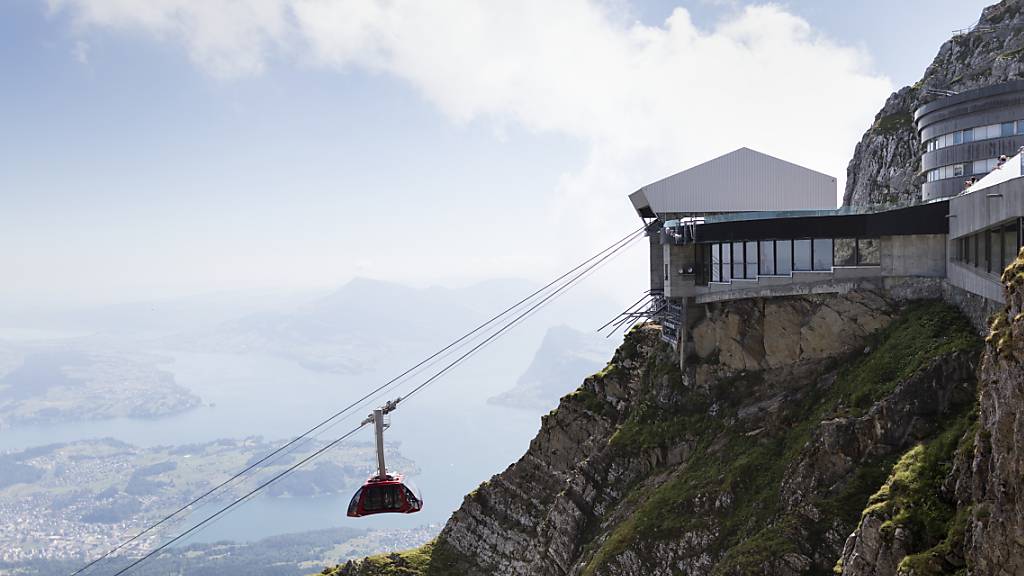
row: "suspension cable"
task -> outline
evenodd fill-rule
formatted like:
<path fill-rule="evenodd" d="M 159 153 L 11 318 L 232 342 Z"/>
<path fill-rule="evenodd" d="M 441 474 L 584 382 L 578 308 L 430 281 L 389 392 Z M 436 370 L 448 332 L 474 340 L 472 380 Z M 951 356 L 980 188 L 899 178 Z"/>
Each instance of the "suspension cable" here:
<path fill-rule="evenodd" d="M 445 353 L 461 344 L 482 330 L 536 297 L 564 279 L 595 261 L 602 262 L 608 257 L 636 239 L 645 228 L 641 227 L 624 236 L 520 300 L 498 313 L 460 337 L 348 405 L 299 435 L 190 501 L 73 572 L 70 576 L 76 576 L 152 531 L 266 462 L 322 428 L 359 405 Z M 487 341 L 495 339 L 493 334 Z M 480 345 L 472 350 L 478 350 Z M 460 360 L 468 356 L 463 355 Z"/>
<path fill-rule="evenodd" d="M 332 441 L 290 467 L 264 482 L 220 509 L 200 522 L 139 558 L 115 573 L 113 576 L 119 576 L 123 574 L 183 538 L 224 514 L 239 504 L 276 481 L 350 437 L 366 425 L 361 424 L 360 425 Z"/>
<path fill-rule="evenodd" d="M 520 314 L 501 329 L 476 345 L 443 369 L 414 388 L 401 399 L 407 399 L 435 381 L 462 361 L 500 336 L 523 320 L 533 312 L 564 291 L 575 285 L 575 283 L 615 254 L 629 244 L 626 243 L 603 256 L 589 267 L 578 274 L 567 282 Z M 631 241 L 639 237 L 635 236 Z"/>
<path fill-rule="evenodd" d="M 587 276 L 639 237 L 638 231 L 626 237 L 626 242 L 617 242 L 609 253 L 607 249 L 597 254 L 600 257 L 588 265 L 580 272 L 539 301 L 534 303 L 525 311 L 503 325 L 493 334 L 457 358 L 404 396 L 399 398 L 395 403 L 408 398 L 420 391 L 487 345 L 516 326 L 539 309 Z M 236 506 L 281 478 L 335 446 L 365 426 L 365 421 L 357 427 L 319 449 L 305 458 L 281 472 L 201 521 L 197 524 L 124 567 L 112 576 L 119 576 L 163 550 L 225 514 Z M 569 272 L 560 278 L 564 278 L 573 272 Z"/>

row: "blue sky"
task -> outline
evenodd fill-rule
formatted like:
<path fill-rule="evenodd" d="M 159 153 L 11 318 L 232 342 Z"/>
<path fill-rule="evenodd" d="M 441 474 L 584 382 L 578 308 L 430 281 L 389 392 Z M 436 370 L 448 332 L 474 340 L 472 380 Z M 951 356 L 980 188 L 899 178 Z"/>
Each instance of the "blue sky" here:
<path fill-rule="evenodd" d="M 949 33 L 976 20 L 985 2 L 793 2 L 771 5 L 732 2 L 523 2 L 497 10 L 493 4 L 446 2 L 385 10 L 373 0 L 256 0 L 244 11 L 227 1 L 11 0 L 0 5 L 0 59 L 5 85 L 0 92 L 0 226 L 4 230 L 0 261 L 11 272 L 0 293 L 9 302 L 101 303 L 240 289 L 328 287 L 360 275 L 417 284 L 461 284 L 501 276 L 543 279 L 621 235 L 636 223 L 624 196 L 642 184 L 743 145 L 751 146 L 841 177 L 854 145 L 892 88 L 916 81 Z M 643 287 L 643 250 L 637 249 L 602 283 L 626 300 Z"/>

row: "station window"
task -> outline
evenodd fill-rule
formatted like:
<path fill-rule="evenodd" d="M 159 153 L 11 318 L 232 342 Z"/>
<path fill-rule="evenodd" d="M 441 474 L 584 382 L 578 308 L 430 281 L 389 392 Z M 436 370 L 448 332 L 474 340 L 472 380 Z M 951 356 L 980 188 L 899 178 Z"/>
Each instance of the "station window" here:
<path fill-rule="evenodd" d="M 1002 268 L 1001 264 L 1003 260 L 1002 252 L 1003 244 L 1001 230 L 997 229 L 987 231 L 988 241 L 988 272 L 1001 272 Z"/>
<path fill-rule="evenodd" d="M 1005 269 L 1017 256 L 1020 242 L 1018 238 L 1018 226 L 1014 225 L 1010 225 L 1003 229 L 1003 257 L 1001 269 Z"/>
<path fill-rule="evenodd" d="M 732 253 L 730 244 L 721 244 L 721 251 L 722 264 L 721 271 L 721 282 L 729 282 L 732 278 Z"/>
<path fill-rule="evenodd" d="M 862 238 L 857 241 L 858 251 L 858 265 L 863 266 L 876 266 L 880 265 L 880 243 L 879 239 L 866 239 Z"/>
<path fill-rule="evenodd" d="M 741 279 L 745 277 L 744 270 L 744 244 L 741 242 L 734 242 L 732 245 L 732 278 L 737 279 Z"/>
<path fill-rule="evenodd" d="M 1020 218 L 1011 222 L 999 225 L 958 239 L 955 244 L 954 259 L 968 266 L 993 274 L 1000 274 L 1016 257 L 1024 241 L 1021 236 L 1022 222 Z"/>
<path fill-rule="evenodd" d="M 857 262 L 856 255 L 857 244 L 855 239 L 849 238 L 840 238 L 834 240 L 834 254 L 833 258 L 835 266 L 855 266 Z"/>
<path fill-rule="evenodd" d="M 828 271 L 832 269 L 833 263 L 833 243 L 832 239 L 814 239 L 813 242 L 812 262 L 813 270 L 818 271 Z"/>
<path fill-rule="evenodd" d="M 776 275 L 775 264 L 775 241 L 771 240 L 759 242 L 759 273 L 763 275 Z"/>
<path fill-rule="evenodd" d="M 711 273 L 710 277 L 712 282 L 721 282 L 721 244 L 712 244 L 711 249 Z"/>
<path fill-rule="evenodd" d="M 746 272 L 745 277 L 749 279 L 756 279 L 758 274 L 758 264 L 759 260 L 758 247 L 758 242 L 754 241 L 750 242 L 746 242 L 745 251 Z"/>
<path fill-rule="evenodd" d="M 776 260 L 776 274 L 781 275 L 787 275 L 791 274 L 793 269 L 792 264 L 792 240 L 778 240 L 775 242 Z"/>
<path fill-rule="evenodd" d="M 807 239 L 793 240 L 793 271 L 808 271 L 812 270 L 812 257 L 811 253 L 812 247 L 811 240 Z"/>
<path fill-rule="evenodd" d="M 932 151 L 950 146 L 977 141 L 1010 136 L 1017 134 L 1024 134 L 1024 119 L 1019 121 L 987 125 L 940 135 L 930 139 L 925 143 L 926 151 Z"/>

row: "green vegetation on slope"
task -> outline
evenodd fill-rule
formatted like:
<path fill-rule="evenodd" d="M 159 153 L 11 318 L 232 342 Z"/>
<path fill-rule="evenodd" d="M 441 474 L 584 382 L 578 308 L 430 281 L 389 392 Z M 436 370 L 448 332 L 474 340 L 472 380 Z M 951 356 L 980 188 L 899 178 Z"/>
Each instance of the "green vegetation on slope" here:
<path fill-rule="evenodd" d="M 993 345 L 1001 356 L 1007 357 L 1013 348 L 1013 333 L 1010 327 L 1012 322 L 1007 316 L 1007 311 L 1003 310 L 997 313 L 993 318 L 987 342 Z M 1019 291 L 1024 285 L 1024 248 L 1015 260 L 1003 272 L 1001 278 L 1003 284 L 1011 291 Z"/>
<path fill-rule="evenodd" d="M 325 569 L 320 573 L 324 575 L 343 576 L 356 573 L 360 576 L 460 576 L 466 573 L 459 558 L 442 542 L 434 540 L 418 548 L 404 552 L 384 554 L 368 557 L 356 564 L 351 562 L 331 568 Z"/>
<path fill-rule="evenodd" d="M 870 499 L 864 516 L 872 514 L 887 518 L 880 529 L 884 538 L 892 539 L 898 527 L 911 537 L 906 544 L 912 553 L 902 560 L 899 567 L 902 572 L 922 576 L 954 575 L 966 569 L 957 559 L 956 550 L 962 549 L 966 524 L 970 514 L 969 506 L 957 510 L 956 502 L 944 496 L 943 484 L 951 472 L 956 455 L 973 452 L 973 440 L 977 426 L 977 411 L 971 410 L 953 422 L 930 442 L 919 444 L 904 454 L 892 469 L 890 476 L 882 486 Z"/>
<path fill-rule="evenodd" d="M 826 516 L 819 525 L 809 525 L 807 519 L 783 514 L 779 496 L 784 474 L 810 440 L 819 423 L 835 416 L 859 416 L 901 383 L 942 356 L 959 351 L 977 351 L 981 344 L 967 321 L 953 308 L 940 302 L 922 302 L 909 305 L 891 325 L 872 338 L 868 352 L 845 363 L 831 383 L 813 387 L 792 399 L 779 422 L 762 430 L 745 431 L 734 425 L 738 407 L 747 402 L 755 391 L 766 386 L 762 373 L 750 372 L 718 381 L 710 394 L 684 389 L 676 358 L 665 349 L 649 355 L 641 380 L 641 395 L 610 442 L 613 451 L 623 457 L 641 457 L 646 452 L 687 444 L 691 448 L 683 465 L 653 471 L 669 478 L 652 488 L 642 481 L 625 499 L 636 510 L 614 528 L 605 540 L 585 547 L 584 556 L 591 558 L 583 574 L 591 575 L 624 550 L 661 541 L 678 541 L 687 531 L 716 543 L 706 552 L 720 558 L 715 573 L 750 573 L 791 551 L 815 549 L 826 530 L 836 524 L 853 527 L 869 499 L 887 479 L 897 458 L 884 456 L 862 461 L 846 481 L 813 503 Z M 440 539 L 433 544 L 408 554 L 373 557 L 357 572 L 338 571 L 339 575 L 379 576 L 397 574 L 435 576 L 463 573 L 459 556 Z M 614 409 L 603 398 L 586 388 L 565 398 L 599 414 L 614 415 Z M 653 396 L 657 382 L 679 383 L 676 389 L 682 397 L 668 409 Z M 599 377 L 615 377 L 623 359 L 633 359 L 639 352 L 620 348 L 613 361 Z M 955 523 L 942 517 L 924 522 L 937 534 Z"/>
<path fill-rule="evenodd" d="M 872 132 L 879 134 L 891 134 L 913 126 L 913 117 L 910 113 L 904 112 L 900 112 L 879 118 L 872 127 Z"/>
<path fill-rule="evenodd" d="M 898 383 L 908 378 L 934 359 L 955 351 L 979 351 L 981 343 L 968 321 L 956 308 L 940 302 L 931 301 L 911 304 L 899 318 L 876 337 L 872 352 L 841 371 L 828 409 L 848 410 L 854 415 L 860 415 L 877 400 L 890 393 Z"/>
<path fill-rule="evenodd" d="M 412 576 L 423 574 L 430 563 L 434 543 L 430 542 L 419 548 L 399 553 L 383 554 L 366 558 L 361 564 L 361 575 L 366 576 Z M 334 573 L 333 569 L 324 569 L 321 574 L 327 575 Z"/>
<path fill-rule="evenodd" d="M 803 398 L 802 405 L 791 410 L 795 420 L 786 429 L 751 436 L 728 427 L 723 412 L 713 416 L 692 410 L 676 415 L 656 413 L 643 401 L 612 440 L 634 450 L 676 442 L 686 437 L 696 445 L 692 456 L 678 474 L 648 493 L 630 496 L 643 502 L 629 519 L 618 526 L 597 550 L 584 573 L 588 576 L 636 542 L 674 539 L 687 532 L 707 530 L 710 517 L 717 526 L 717 549 L 708 552 L 724 555 L 715 572 L 744 571 L 796 549 L 797 542 L 789 535 L 797 519 L 780 516 L 779 489 L 785 471 L 808 441 L 818 422 L 837 415 L 858 415 L 893 391 L 898 384 L 941 356 L 958 351 L 977 351 L 981 343 L 966 319 L 956 309 L 937 301 L 914 303 L 874 339 L 870 352 L 842 367 L 833 385 Z M 851 526 L 855 523 L 868 497 L 885 478 L 894 459 L 883 456 L 862 464 L 849 482 L 817 505 Z M 735 390 L 719 390 L 716 396 L 738 399 L 760 382 L 760 375 L 750 373 L 719 384 Z M 693 503 L 708 495 L 729 494 L 732 502 L 726 507 L 696 510 Z M 708 403 L 695 394 L 692 403 L 682 402 L 685 406 L 704 407 Z M 812 526 L 806 532 L 816 534 Z"/>

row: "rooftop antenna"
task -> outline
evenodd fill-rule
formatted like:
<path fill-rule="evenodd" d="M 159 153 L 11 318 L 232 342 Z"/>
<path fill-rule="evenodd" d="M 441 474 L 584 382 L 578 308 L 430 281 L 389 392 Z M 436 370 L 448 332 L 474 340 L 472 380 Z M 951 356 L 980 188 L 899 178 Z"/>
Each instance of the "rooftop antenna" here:
<path fill-rule="evenodd" d="M 987 25 L 983 26 L 977 23 L 968 27 L 952 31 L 952 37 L 956 38 L 964 36 L 973 32 L 986 33 L 994 32 L 997 27 Z"/>
<path fill-rule="evenodd" d="M 944 97 L 953 96 L 959 93 L 951 90 L 940 89 L 928 87 L 923 87 L 922 92 L 926 95 L 930 95 Z"/>

